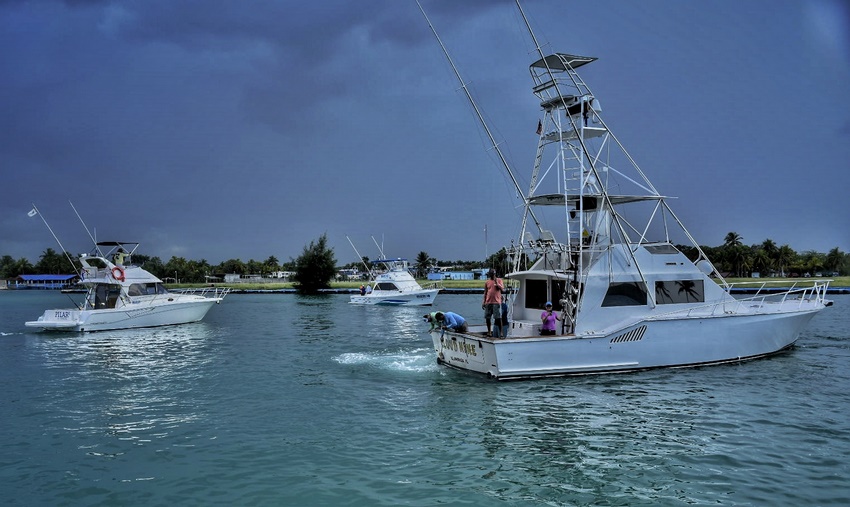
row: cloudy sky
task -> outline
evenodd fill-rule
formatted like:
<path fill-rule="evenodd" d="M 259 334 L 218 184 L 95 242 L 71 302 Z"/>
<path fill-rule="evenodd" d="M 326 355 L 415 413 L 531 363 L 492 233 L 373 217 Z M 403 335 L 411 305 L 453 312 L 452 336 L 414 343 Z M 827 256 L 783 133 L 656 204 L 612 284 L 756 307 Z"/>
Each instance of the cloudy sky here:
<path fill-rule="evenodd" d="M 387 255 L 413 257 L 421 250 L 441 260 L 477 260 L 509 243 L 518 229 L 514 195 L 415 0 L 221 1 L 0 0 L 0 134 L 0 254 L 36 261 L 45 248 L 58 248 L 41 220 L 26 217 L 34 202 L 69 252 L 89 251 L 91 241 L 70 206 L 71 201 L 99 240 L 140 241 L 140 252 L 167 260 L 173 255 L 217 263 L 229 259 L 295 258 L 306 244 L 326 232 L 340 264 L 357 259 L 344 236 L 349 235 L 363 255 L 378 257 L 371 235 L 383 242 Z M 599 57 L 581 73 L 603 105 L 605 120 L 662 194 L 679 197 L 671 205 L 701 245 L 717 246 L 733 230 L 749 245 L 771 239 L 800 251 L 850 250 L 850 9 L 845 0 L 758 0 L 734 2 L 528 0 L 522 4 L 544 49 Z M 528 73 L 534 49 L 511 0 L 421 1 L 511 161 L 526 177 L 534 156 L 539 109 Z"/>

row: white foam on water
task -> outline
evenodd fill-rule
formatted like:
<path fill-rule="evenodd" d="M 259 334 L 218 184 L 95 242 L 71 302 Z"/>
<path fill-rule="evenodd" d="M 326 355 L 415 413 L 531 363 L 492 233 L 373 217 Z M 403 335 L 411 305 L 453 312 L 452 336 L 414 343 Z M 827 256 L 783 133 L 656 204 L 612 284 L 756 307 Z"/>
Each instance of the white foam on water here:
<path fill-rule="evenodd" d="M 367 353 L 359 352 L 341 354 L 333 359 L 340 364 L 351 365 L 363 365 L 391 371 L 414 372 L 429 372 L 438 370 L 433 351 L 430 347 L 410 350 L 402 350 L 394 352 L 374 353 Z"/>

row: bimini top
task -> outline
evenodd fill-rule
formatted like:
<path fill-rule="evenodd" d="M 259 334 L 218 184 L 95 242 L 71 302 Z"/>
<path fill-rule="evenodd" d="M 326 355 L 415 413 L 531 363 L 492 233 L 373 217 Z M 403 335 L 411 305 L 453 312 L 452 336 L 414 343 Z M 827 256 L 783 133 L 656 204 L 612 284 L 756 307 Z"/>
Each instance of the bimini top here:
<path fill-rule="evenodd" d="M 548 68 L 552 70 L 565 71 L 569 68 L 574 69 L 597 60 L 597 57 L 588 57 L 559 53 L 555 53 L 537 61 L 530 66 L 544 69 Z"/>

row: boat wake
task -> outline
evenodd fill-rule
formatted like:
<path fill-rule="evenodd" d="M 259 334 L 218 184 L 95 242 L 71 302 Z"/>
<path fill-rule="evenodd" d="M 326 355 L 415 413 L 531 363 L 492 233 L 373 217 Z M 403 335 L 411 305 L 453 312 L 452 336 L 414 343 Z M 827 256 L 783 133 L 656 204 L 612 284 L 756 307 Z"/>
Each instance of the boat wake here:
<path fill-rule="evenodd" d="M 387 371 L 410 372 L 426 372 L 439 371 L 438 366 L 433 358 L 433 348 L 419 348 L 411 350 L 401 350 L 394 352 L 372 353 L 358 352 L 341 354 L 333 359 L 338 363 L 344 365 L 362 365 Z"/>

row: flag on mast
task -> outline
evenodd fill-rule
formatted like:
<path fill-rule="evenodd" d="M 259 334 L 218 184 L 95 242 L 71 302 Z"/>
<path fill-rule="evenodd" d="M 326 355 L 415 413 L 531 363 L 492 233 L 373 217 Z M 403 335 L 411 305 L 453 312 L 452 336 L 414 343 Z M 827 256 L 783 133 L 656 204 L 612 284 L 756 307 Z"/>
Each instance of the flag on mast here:
<path fill-rule="evenodd" d="M 543 130 L 542 121 L 539 120 L 536 132 L 537 135 L 541 135 Z"/>
<path fill-rule="evenodd" d="M 38 213 L 36 209 L 34 208 L 27 213 L 28 217 L 33 217 L 37 215 Z"/>

